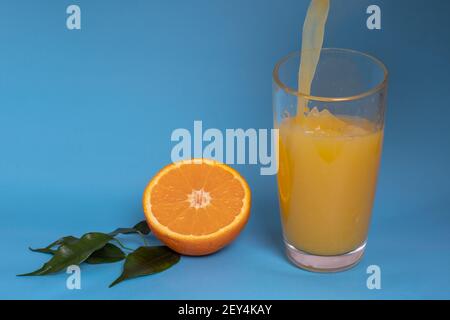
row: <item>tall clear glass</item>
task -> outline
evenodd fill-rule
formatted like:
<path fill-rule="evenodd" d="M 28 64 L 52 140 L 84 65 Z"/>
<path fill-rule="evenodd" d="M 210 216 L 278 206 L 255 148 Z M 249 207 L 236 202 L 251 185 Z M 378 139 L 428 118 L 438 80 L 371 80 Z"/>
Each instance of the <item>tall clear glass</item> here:
<path fill-rule="evenodd" d="M 274 126 L 279 130 L 278 157 L 279 161 L 278 182 L 280 209 L 286 252 L 291 261 L 301 268 L 323 272 L 344 270 L 356 264 L 364 254 L 374 198 L 383 139 L 384 119 L 386 103 L 387 69 L 379 60 L 367 54 L 347 49 L 323 48 L 309 96 L 298 91 L 298 71 L 300 63 L 300 53 L 292 53 L 277 63 L 273 72 L 273 96 Z"/>

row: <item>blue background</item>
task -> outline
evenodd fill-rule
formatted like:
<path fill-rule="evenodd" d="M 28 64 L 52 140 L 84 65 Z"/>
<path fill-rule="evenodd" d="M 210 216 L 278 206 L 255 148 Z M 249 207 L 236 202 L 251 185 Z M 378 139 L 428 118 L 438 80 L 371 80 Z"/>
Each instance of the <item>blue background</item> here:
<path fill-rule="evenodd" d="M 141 194 L 148 180 L 164 165 L 170 162 L 171 132 L 177 128 L 193 129 L 193 120 L 203 120 L 204 128 L 267 128 L 272 125 L 271 72 L 276 61 L 288 53 L 299 49 L 301 29 L 309 0 L 153 0 L 149 1 L 87 0 L 58 1 L 42 0 L 0 0 L 0 253 L 0 298 L 59 298 L 64 299 L 119 298 L 338 298 L 450 298 L 450 188 L 449 179 L 450 149 L 449 116 L 450 2 L 442 0 L 397 1 L 333 0 L 326 32 L 325 46 L 350 48 L 371 53 L 385 62 L 390 72 L 385 144 L 375 207 L 366 255 L 358 266 L 346 272 L 333 274 L 314 274 L 296 268 L 286 260 L 283 253 L 274 176 L 259 176 L 259 166 L 235 166 L 248 180 L 253 192 L 252 216 L 245 230 L 233 244 L 216 254 L 201 258 L 184 257 L 178 265 L 163 273 L 125 282 L 111 289 L 106 287 L 121 271 L 122 263 L 98 266 L 82 265 L 82 290 L 66 290 L 67 275 L 63 273 L 47 277 L 19 278 L 14 275 L 38 268 L 49 257 L 26 250 L 28 246 L 42 246 L 63 235 L 80 235 L 89 231 L 110 231 L 119 226 L 130 226 L 142 219 Z M 77 3 L 82 9 L 82 31 L 69 31 L 66 27 L 66 7 Z M 366 29 L 366 7 L 377 3 L 382 9 L 382 31 Z M 382 272 L 382 290 L 368 290 L 366 268 L 372 264 L 380 265 Z M 139 245 L 138 239 L 128 238 L 130 245 Z"/>

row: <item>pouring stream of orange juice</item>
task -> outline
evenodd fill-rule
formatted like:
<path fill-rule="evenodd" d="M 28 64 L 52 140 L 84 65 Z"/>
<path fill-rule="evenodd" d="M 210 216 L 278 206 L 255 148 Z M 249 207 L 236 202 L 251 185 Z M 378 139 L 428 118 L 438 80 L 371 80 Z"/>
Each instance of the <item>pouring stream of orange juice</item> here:
<path fill-rule="evenodd" d="M 326 21 L 328 16 L 329 6 L 329 0 L 312 0 L 308 9 L 305 21 L 303 26 L 302 39 L 301 55 L 298 79 L 298 91 L 306 95 L 310 95 L 311 85 L 320 56 L 320 52 L 322 48 Z M 298 109 L 299 115 L 303 115 L 303 113 L 308 111 L 307 101 L 304 99 L 298 99 Z"/>
<path fill-rule="evenodd" d="M 308 10 L 303 29 L 302 47 L 298 83 L 298 105 L 297 115 L 284 119 L 279 126 L 279 167 L 278 180 L 280 204 L 285 240 L 295 248 L 311 254 L 329 256 L 345 254 L 361 246 L 365 241 L 369 224 L 374 195 L 383 134 L 379 128 L 369 121 L 362 118 L 338 116 L 332 114 L 326 107 L 321 110 L 314 106 L 310 109 L 307 105 L 315 103 L 302 97 L 302 95 L 310 95 L 311 86 L 319 60 L 329 8 L 329 0 L 312 0 Z"/>

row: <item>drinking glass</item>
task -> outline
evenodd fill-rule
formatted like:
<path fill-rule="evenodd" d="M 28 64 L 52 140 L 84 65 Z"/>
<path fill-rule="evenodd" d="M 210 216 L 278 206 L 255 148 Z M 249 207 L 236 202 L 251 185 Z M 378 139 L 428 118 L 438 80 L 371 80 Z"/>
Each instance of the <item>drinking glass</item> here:
<path fill-rule="evenodd" d="M 287 255 L 296 266 L 313 271 L 326 272 L 345 270 L 356 264 L 361 258 L 365 249 L 375 192 L 382 146 L 388 71 L 381 61 L 367 54 L 347 49 L 323 48 L 309 94 L 298 92 L 298 73 L 301 56 L 299 52 L 292 53 L 279 61 L 273 71 L 273 99 L 274 127 L 279 130 L 278 147 L 278 190 L 284 241 Z"/>

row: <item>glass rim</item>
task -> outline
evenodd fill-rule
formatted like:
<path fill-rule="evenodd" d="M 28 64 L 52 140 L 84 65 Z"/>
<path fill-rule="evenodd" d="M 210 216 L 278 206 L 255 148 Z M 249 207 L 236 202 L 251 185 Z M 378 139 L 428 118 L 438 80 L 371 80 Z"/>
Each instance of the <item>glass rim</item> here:
<path fill-rule="evenodd" d="M 341 97 L 325 97 L 310 95 L 301 92 L 288 86 L 281 81 L 279 75 L 279 70 L 282 65 L 291 58 L 295 56 L 299 56 L 301 51 L 294 51 L 280 59 L 276 64 L 274 68 L 272 73 L 273 79 L 278 86 L 283 89 L 286 93 L 300 97 L 309 100 L 325 102 L 331 102 L 348 101 L 357 100 L 371 95 L 386 86 L 388 79 L 388 71 L 386 67 L 380 60 L 369 54 L 355 50 L 351 49 L 339 48 L 322 48 L 321 51 L 335 51 L 347 53 L 355 54 L 366 57 L 380 67 L 383 71 L 383 80 L 368 90 L 363 92 L 356 95 Z"/>

